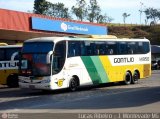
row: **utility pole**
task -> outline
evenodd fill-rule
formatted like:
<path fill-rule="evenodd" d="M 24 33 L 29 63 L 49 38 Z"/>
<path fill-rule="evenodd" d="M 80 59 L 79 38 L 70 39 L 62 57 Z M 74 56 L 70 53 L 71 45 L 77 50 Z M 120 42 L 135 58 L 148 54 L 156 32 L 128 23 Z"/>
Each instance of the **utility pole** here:
<path fill-rule="evenodd" d="M 140 3 L 140 11 L 139 9 L 140 15 L 140 25 L 143 23 L 141 23 L 142 11 L 143 13 L 142 6 L 144 5 L 141 1 Z"/>

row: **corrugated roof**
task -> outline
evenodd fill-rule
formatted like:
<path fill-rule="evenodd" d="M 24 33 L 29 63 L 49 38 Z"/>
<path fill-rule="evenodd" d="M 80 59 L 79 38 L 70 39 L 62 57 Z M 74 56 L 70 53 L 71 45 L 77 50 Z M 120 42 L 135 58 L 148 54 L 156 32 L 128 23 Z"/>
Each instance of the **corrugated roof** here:
<path fill-rule="evenodd" d="M 151 48 L 151 52 L 154 53 L 160 53 L 160 46 L 156 45 L 152 45 Z"/>
<path fill-rule="evenodd" d="M 31 27 L 31 17 L 35 17 L 44 18 L 52 20 L 59 20 L 63 21 L 79 23 L 84 24 L 88 24 L 100 26 L 104 26 L 106 25 L 93 23 L 87 22 L 83 22 L 72 20 L 67 19 L 57 18 L 52 17 L 43 15 L 35 14 L 28 13 L 16 11 L 3 9 L 0 9 L 0 39 L 3 40 L 19 40 L 23 41 L 27 39 L 38 37 L 49 36 L 64 36 L 69 35 L 71 36 L 75 34 L 69 33 L 51 32 L 47 31 L 33 30 Z"/>

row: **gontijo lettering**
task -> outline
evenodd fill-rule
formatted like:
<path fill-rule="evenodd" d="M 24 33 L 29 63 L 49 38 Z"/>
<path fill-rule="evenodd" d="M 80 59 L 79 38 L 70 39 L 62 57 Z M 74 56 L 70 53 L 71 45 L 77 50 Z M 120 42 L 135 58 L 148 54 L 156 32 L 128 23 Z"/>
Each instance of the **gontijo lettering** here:
<path fill-rule="evenodd" d="M 132 57 L 128 58 L 127 57 L 123 58 L 114 58 L 114 63 L 125 63 L 134 62 L 134 58 Z"/>
<path fill-rule="evenodd" d="M 18 69 L 18 61 L 11 61 L 13 62 L 9 61 L 1 61 L 0 64 L 0 70 L 5 69 Z"/>

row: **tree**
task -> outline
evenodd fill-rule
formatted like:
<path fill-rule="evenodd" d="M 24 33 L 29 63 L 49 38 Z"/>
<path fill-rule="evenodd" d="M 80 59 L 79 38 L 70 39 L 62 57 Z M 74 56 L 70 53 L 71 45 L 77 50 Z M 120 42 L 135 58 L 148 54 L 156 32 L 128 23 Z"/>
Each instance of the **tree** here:
<path fill-rule="evenodd" d="M 75 16 L 78 18 L 76 19 L 83 21 L 85 19 L 90 20 L 88 21 L 93 22 L 102 23 L 111 22 L 113 19 L 109 17 L 105 14 L 103 14 L 105 15 L 101 14 L 101 10 L 100 6 L 99 6 L 97 1 L 95 0 L 90 0 L 90 6 L 89 4 L 87 8 L 86 3 L 86 1 L 84 0 L 76 0 L 77 2 L 75 6 L 72 6 L 72 13 L 76 15 Z"/>
<path fill-rule="evenodd" d="M 114 19 L 112 17 L 108 16 L 106 14 L 104 15 L 105 17 L 106 22 L 104 23 L 109 23 L 113 21 Z"/>
<path fill-rule="evenodd" d="M 49 6 L 50 9 L 48 14 L 51 16 L 53 16 L 59 18 L 71 18 L 68 11 L 68 7 L 67 9 L 63 3 L 57 3 L 55 4 L 50 4 L 50 8 Z"/>
<path fill-rule="evenodd" d="M 130 14 L 124 13 L 121 15 L 123 16 L 123 20 L 124 24 L 126 23 L 126 19 L 129 15 L 130 17 Z"/>
<path fill-rule="evenodd" d="M 107 23 L 111 23 L 114 19 L 114 18 L 107 16 L 107 20 L 106 21 Z"/>
<path fill-rule="evenodd" d="M 86 16 L 87 16 L 87 12 L 86 1 L 84 0 L 76 0 L 77 2 L 76 6 L 72 6 L 72 13 L 76 15 L 74 16 L 76 16 L 78 20 L 83 21 Z"/>
<path fill-rule="evenodd" d="M 159 21 L 157 20 L 160 20 L 160 10 L 152 8 L 148 8 L 143 12 L 145 13 L 147 18 L 153 20 L 153 21 L 155 24 Z"/>
<path fill-rule="evenodd" d="M 104 15 L 101 13 L 101 9 L 97 2 L 97 0 L 90 0 L 90 5 L 86 6 L 87 5 L 85 0 L 76 0 L 77 2 L 75 6 L 72 6 L 72 12 L 77 18 L 79 20 L 83 21 L 85 19 L 90 20 L 88 21 L 93 22 L 102 23 L 111 22 L 113 19 L 109 17 L 105 14 Z M 34 13 L 39 14 L 41 14 L 55 17 L 60 18 L 65 18 L 72 19 L 69 12 L 69 9 L 65 7 L 66 6 L 62 3 L 56 3 L 54 4 L 45 0 L 35 0 L 34 3 Z"/>
<path fill-rule="evenodd" d="M 106 15 L 108 14 L 101 15 L 101 13 L 98 17 L 97 15 L 97 23 L 109 23 L 114 20 L 114 19 L 108 16 Z"/>
<path fill-rule="evenodd" d="M 90 0 L 90 5 L 88 7 L 88 18 L 87 18 L 90 22 L 94 22 L 96 19 L 96 21 L 100 18 L 98 18 L 100 15 L 101 11 L 100 7 L 97 2 L 96 0 Z"/>
<path fill-rule="evenodd" d="M 96 18 L 97 23 L 105 23 L 106 22 L 106 18 L 107 18 L 104 14 L 104 16 L 100 14 L 100 16 L 99 14 Z"/>
<path fill-rule="evenodd" d="M 70 14 L 69 16 L 68 8 L 65 7 L 63 3 L 58 3 L 54 4 L 50 2 L 48 2 L 44 0 L 35 0 L 34 3 L 34 13 L 39 14 L 47 15 L 49 16 L 53 16 L 59 18 L 70 18 L 71 20 Z"/>
<path fill-rule="evenodd" d="M 47 0 L 35 0 L 34 3 L 34 8 L 33 12 L 37 14 L 41 14 L 45 15 L 47 10 L 48 10 L 48 2 L 45 1 Z"/>

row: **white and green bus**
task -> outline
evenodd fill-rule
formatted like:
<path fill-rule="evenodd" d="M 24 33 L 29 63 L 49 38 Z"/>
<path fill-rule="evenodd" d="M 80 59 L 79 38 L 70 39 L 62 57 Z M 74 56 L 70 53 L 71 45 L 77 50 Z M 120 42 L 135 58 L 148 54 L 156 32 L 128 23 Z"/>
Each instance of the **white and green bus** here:
<path fill-rule="evenodd" d="M 118 82 L 122 81 L 126 84 L 137 83 L 139 79 L 145 78 L 151 76 L 151 59 L 150 44 L 149 40 L 145 39 L 128 39 L 108 38 L 104 36 L 90 36 L 90 38 L 82 37 L 47 37 L 31 39 L 24 42 L 21 57 L 21 61 L 26 62 L 27 68 L 21 68 L 20 66 L 19 83 L 20 87 L 25 88 L 40 89 L 45 90 L 53 90 L 65 88 L 69 88 L 73 91 L 77 89 L 79 86 L 92 85 L 96 85 L 104 83 L 114 82 Z"/>

